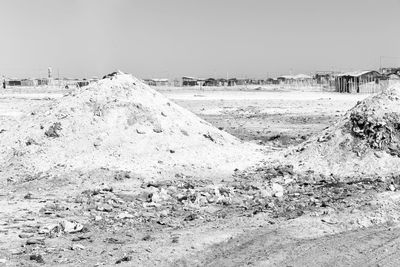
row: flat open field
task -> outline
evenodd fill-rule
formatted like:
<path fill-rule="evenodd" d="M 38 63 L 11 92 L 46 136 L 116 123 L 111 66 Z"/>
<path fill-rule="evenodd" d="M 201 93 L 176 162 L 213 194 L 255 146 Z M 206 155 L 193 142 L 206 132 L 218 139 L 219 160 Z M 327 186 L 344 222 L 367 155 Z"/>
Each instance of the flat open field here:
<path fill-rule="evenodd" d="M 234 181 L 214 180 L 201 180 L 176 174 L 176 179 L 159 182 L 134 182 L 135 188 L 127 186 L 122 182 L 131 178 L 124 174 L 118 177 L 102 169 L 99 173 L 79 174 L 85 183 L 67 182 L 60 177 L 27 181 L 23 183 L 6 185 L 0 191 L 0 258 L 9 266 L 28 266 L 45 264 L 49 266 L 107 266 L 117 263 L 123 266 L 331 266 L 343 265 L 362 266 L 368 265 L 396 266 L 400 263 L 398 217 L 400 194 L 388 189 L 388 184 L 376 182 L 344 183 L 340 187 L 327 183 L 301 184 L 295 193 L 276 198 L 263 190 L 262 182 L 252 171 L 236 174 Z M 333 123 L 350 108 L 368 95 L 353 95 L 323 92 L 269 91 L 254 90 L 236 91 L 163 90 L 162 94 L 215 126 L 243 140 L 258 144 L 267 153 L 301 143 Z M 8 91 L 0 93 L 0 132 L 2 120 L 17 120 L 31 110 L 61 97 L 63 92 Z M 109 175 L 113 175 L 114 182 L 111 190 L 106 182 L 97 184 L 89 179 L 107 180 Z M 81 191 L 92 183 L 97 189 Z M 284 178 L 291 170 L 278 170 Z M 145 190 L 137 195 L 139 187 Z M 60 230 L 59 221 L 64 221 Z M 234 193 L 228 188 L 236 188 Z"/>
<path fill-rule="evenodd" d="M 185 90 L 183 91 L 164 91 L 163 93 L 172 100 L 210 122 L 215 126 L 243 140 L 257 143 L 283 147 L 301 142 L 330 125 L 339 117 L 367 95 L 354 95 L 323 92 L 269 91 L 195 91 Z"/>

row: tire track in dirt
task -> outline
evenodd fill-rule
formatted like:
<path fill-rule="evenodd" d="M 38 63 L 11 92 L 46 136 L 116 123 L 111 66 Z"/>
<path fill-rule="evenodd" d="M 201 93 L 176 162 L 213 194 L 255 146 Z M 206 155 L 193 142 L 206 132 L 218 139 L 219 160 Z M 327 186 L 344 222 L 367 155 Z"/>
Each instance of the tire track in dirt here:
<path fill-rule="evenodd" d="M 302 239 L 285 233 L 285 227 L 279 230 L 269 231 L 256 231 L 250 234 L 246 234 L 233 239 L 226 243 L 222 243 L 213 247 L 198 258 L 202 260 L 195 262 L 200 266 L 242 266 L 246 265 L 257 266 L 399 266 L 400 262 L 400 255 L 398 251 L 400 244 L 400 229 L 394 229 L 386 226 L 382 226 L 341 233 L 333 235 L 310 239 Z"/>

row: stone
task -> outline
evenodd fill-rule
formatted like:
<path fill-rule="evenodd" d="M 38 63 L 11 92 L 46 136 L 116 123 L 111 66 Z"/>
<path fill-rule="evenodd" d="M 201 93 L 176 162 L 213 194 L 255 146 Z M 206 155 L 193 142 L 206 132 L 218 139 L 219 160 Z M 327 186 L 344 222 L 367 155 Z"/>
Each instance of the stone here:
<path fill-rule="evenodd" d="M 37 261 L 36 262 L 41 264 L 45 263 L 44 259 L 43 259 L 42 255 L 38 254 L 33 254 L 32 256 L 31 254 L 29 259 L 33 261 Z"/>
<path fill-rule="evenodd" d="M 34 236 L 34 234 L 32 233 L 20 233 L 19 236 L 21 238 L 30 238 Z"/>
<path fill-rule="evenodd" d="M 126 256 L 122 257 L 123 258 L 117 260 L 115 263 L 116 264 L 121 264 L 123 262 L 127 262 L 132 260 L 132 256 Z"/>
<path fill-rule="evenodd" d="M 85 248 L 86 247 L 80 244 L 74 244 L 71 246 L 71 250 L 84 250 Z"/>
<path fill-rule="evenodd" d="M 84 226 L 76 222 L 72 222 L 64 220 L 61 224 L 63 228 L 63 231 L 67 233 L 74 233 L 82 231 L 83 227 Z"/>
<path fill-rule="evenodd" d="M 44 245 L 45 243 L 44 238 L 40 237 L 35 237 L 37 238 L 30 238 L 26 241 L 26 245 Z"/>
<path fill-rule="evenodd" d="M 283 197 L 284 193 L 284 189 L 282 185 L 275 183 L 273 183 L 272 186 L 273 195 L 276 197 Z"/>
<path fill-rule="evenodd" d="M 117 218 L 120 219 L 130 219 L 135 217 L 133 215 L 126 212 L 122 213 L 121 213 L 117 215 Z"/>

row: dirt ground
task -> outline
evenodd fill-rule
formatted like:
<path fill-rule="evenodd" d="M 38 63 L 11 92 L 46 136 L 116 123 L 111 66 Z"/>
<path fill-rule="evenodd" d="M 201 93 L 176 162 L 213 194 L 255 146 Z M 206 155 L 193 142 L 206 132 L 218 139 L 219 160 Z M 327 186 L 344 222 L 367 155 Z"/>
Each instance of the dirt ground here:
<path fill-rule="evenodd" d="M 200 179 L 179 174 L 173 180 L 149 181 L 142 177 L 136 177 L 127 172 L 113 172 L 105 169 L 90 173 L 69 173 L 59 177 L 44 177 L 18 184 L 1 181 L 0 198 L 0 264 L 7 266 L 107 266 L 117 264 L 124 266 L 367 266 L 396 266 L 400 265 L 399 246 L 400 195 L 397 191 L 400 181 L 394 177 L 384 181 L 375 177 L 363 177 L 356 182 L 340 183 L 329 177 L 295 177 L 289 165 L 276 169 L 260 166 L 237 172 L 230 180 L 214 177 Z M 161 92 L 175 102 L 216 126 L 241 139 L 265 146 L 266 154 L 300 143 L 328 126 L 366 95 L 346 95 L 324 92 L 226 91 L 175 90 Z M 35 94 L 20 91 L 0 94 L 0 120 L 17 120 L 25 112 L 61 96 L 60 92 Z"/>
<path fill-rule="evenodd" d="M 327 92 L 319 92 L 273 91 L 196 91 L 177 90 L 162 92 L 167 96 L 182 106 L 188 109 L 214 125 L 243 140 L 254 142 L 258 144 L 285 147 L 299 143 L 305 140 L 311 135 L 317 133 L 328 126 L 360 100 L 366 97 L 366 95 L 344 95 Z"/>

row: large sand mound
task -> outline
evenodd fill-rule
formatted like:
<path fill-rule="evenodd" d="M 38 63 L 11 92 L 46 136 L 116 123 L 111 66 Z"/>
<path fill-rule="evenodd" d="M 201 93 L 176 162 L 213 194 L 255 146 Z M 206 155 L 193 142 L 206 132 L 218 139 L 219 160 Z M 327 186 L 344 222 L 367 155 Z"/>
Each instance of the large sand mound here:
<path fill-rule="evenodd" d="M 21 176 L 43 175 L 41 173 L 67 172 L 73 170 L 88 171 L 100 168 L 115 170 L 125 170 L 150 177 L 174 175 L 179 173 L 203 176 L 212 174 L 219 176 L 232 173 L 234 169 L 246 167 L 261 157 L 260 153 L 255 151 L 254 146 L 242 143 L 234 137 L 213 127 L 190 112 L 175 104 L 131 75 L 119 74 L 104 79 L 87 87 L 78 89 L 56 101 L 27 115 L 16 125 L 5 123 L 0 128 L 4 129 L 0 135 L 0 173 L 1 177 L 14 178 Z"/>
<path fill-rule="evenodd" d="M 311 170 L 328 175 L 332 174 L 342 177 L 360 175 L 374 175 L 383 176 L 396 175 L 400 173 L 400 86 L 397 85 L 378 95 L 369 97 L 351 109 L 336 123 L 317 136 L 297 147 L 285 155 L 285 162 L 293 164 L 296 171 L 304 171 Z"/>

